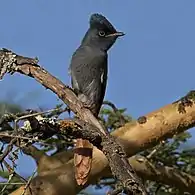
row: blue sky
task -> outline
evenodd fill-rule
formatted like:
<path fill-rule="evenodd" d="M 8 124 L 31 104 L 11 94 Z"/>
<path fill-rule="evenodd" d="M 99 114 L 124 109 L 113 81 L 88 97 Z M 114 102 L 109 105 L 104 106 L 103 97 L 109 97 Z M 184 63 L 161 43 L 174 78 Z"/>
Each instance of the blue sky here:
<path fill-rule="evenodd" d="M 150 0 L 146 1 L 123 1 L 101 0 L 97 1 L 61 0 L 56 1 L 40 0 L 28 1 L 24 0 L 16 1 L 1 1 L 0 5 L 1 9 L 0 16 L 1 20 L 0 37 L 0 47 L 8 48 L 22 55 L 32 57 L 38 56 L 41 65 L 65 83 L 71 83 L 67 71 L 72 53 L 78 46 L 82 38 L 88 27 L 89 16 L 95 12 L 104 14 L 114 25 L 117 29 L 126 33 L 126 36 L 119 39 L 109 53 L 109 73 L 107 90 L 105 99 L 111 100 L 119 107 L 126 107 L 131 115 L 136 118 L 173 101 L 184 95 L 190 90 L 195 88 L 194 76 L 195 68 L 195 27 L 194 23 L 195 17 L 195 1 L 191 0 L 185 1 L 181 0 L 163 1 Z M 18 74 L 11 76 L 7 76 L 0 83 L 1 92 L 0 99 L 13 101 L 26 107 L 35 108 L 39 107 L 52 108 L 59 102 L 56 96 L 32 79 Z M 31 161 L 21 158 L 18 172 L 29 173 L 33 171 L 32 165 Z"/>

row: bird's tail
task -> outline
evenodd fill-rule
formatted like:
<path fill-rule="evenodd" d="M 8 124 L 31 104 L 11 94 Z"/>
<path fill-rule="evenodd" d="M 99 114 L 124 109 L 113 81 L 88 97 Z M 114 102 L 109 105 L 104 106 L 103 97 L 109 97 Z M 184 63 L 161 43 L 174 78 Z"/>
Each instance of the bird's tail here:
<path fill-rule="evenodd" d="M 88 140 L 78 139 L 76 140 L 76 144 L 74 156 L 75 174 L 75 178 L 77 182 L 78 185 L 83 185 L 87 182 L 91 168 L 92 164 L 92 152 L 93 146 Z"/>

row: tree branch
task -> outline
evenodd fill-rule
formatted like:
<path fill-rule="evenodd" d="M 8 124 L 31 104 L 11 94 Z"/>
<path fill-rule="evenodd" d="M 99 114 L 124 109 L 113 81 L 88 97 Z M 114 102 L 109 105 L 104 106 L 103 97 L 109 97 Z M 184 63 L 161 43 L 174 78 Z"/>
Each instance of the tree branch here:
<path fill-rule="evenodd" d="M 126 155 L 121 146 L 116 142 L 114 142 L 105 128 L 93 115 L 90 110 L 84 107 L 82 102 L 80 102 L 76 96 L 70 88 L 66 86 L 56 78 L 51 75 L 45 70 L 36 64 L 34 64 L 38 62 L 33 59 L 26 58 L 21 56 L 19 56 L 12 52 L 5 49 L 0 51 L 0 77 L 2 78 L 5 73 L 8 72 L 14 73 L 15 72 L 19 72 L 26 75 L 34 78 L 44 86 L 50 89 L 59 96 L 61 100 L 68 105 L 71 110 L 77 114 L 80 118 L 89 123 L 95 125 L 98 129 L 104 136 L 104 138 L 108 138 L 106 143 L 111 139 L 114 147 L 107 147 L 107 145 L 104 146 L 105 150 L 103 150 L 108 158 L 113 175 L 117 177 L 122 183 L 125 191 L 132 192 L 135 194 L 141 194 L 145 195 L 147 194 L 143 184 L 141 182 L 132 168 L 129 164 L 127 160 Z M 123 168 L 123 172 L 119 168 L 119 164 Z"/>
<path fill-rule="evenodd" d="M 185 112 L 180 113 L 178 108 L 181 103 L 179 100 L 178 102 L 171 104 L 165 106 L 160 109 L 149 114 L 145 115 L 146 121 L 145 123 L 141 123 L 136 121 L 129 123 L 113 132 L 112 135 L 118 138 L 123 145 L 128 156 L 132 156 L 138 152 L 153 146 L 157 144 L 160 141 L 173 136 L 186 130 L 194 126 L 195 122 L 195 104 L 185 107 Z M 54 170 L 42 173 L 34 180 L 34 185 L 37 186 L 41 185 L 40 191 L 43 195 L 47 194 L 44 189 L 50 190 L 57 195 L 61 189 L 64 195 L 63 189 L 69 189 L 68 194 L 73 195 L 79 192 L 82 188 L 77 186 L 75 182 L 74 177 L 73 160 L 70 160 L 67 164 L 63 165 L 63 164 Z M 108 170 L 108 162 L 104 155 L 101 151 L 94 147 L 93 152 L 93 162 L 92 169 L 89 181 L 86 185 L 95 183 L 99 177 L 106 176 L 105 170 Z M 169 183 L 170 186 L 175 184 L 172 179 L 171 184 L 167 177 L 163 177 L 163 183 Z M 190 185 L 189 189 L 194 186 L 193 182 L 189 181 L 187 185 Z M 52 177 L 52 182 L 50 183 L 47 179 Z M 178 181 L 177 187 L 182 187 Z M 148 179 L 153 179 L 153 175 Z M 194 100 L 191 97 L 187 99 L 190 99 Z M 62 185 L 56 185 L 60 183 Z M 144 177 L 147 179 L 147 176 Z M 171 177 L 174 178 L 175 176 Z M 144 176 L 144 170 L 143 173 Z"/>
<path fill-rule="evenodd" d="M 126 124 L 112 133 L 113 136 L 117 137 L 119 141 L 123 144 L 125 151 L 128 156 L 132 156 L 138 152 L 144 150 L 157 144 L 162 140 L 171 137 L 192 127 L 195 125 L 195 113 L 194 94 L 192 91 L 191 95 L 187 94 L 184 98 L 178 101 L 168 105 L 158 110 L 141 117 L 136 121 Z M 82 188 L 76 185 L 74 177 L 73 164 L 73 160 L 71 160 L 65 164 L 60 166 L 54 170 L 41 173 L 32 181 L 32 187 L 34 186 L 38 193 L 45 195 L 49 192 L 55 195 L 64 194 L 66 189 L 68 194 L 72 195 L 82 189 Z M 108 162 L 103 153 L 94 147 L 93 154 L 93 165 L 90 178 L 88 184 L 93 183 L 100 177 L 103 176 L 105 171 L 108 167 Z M 39 67 L 37 70 L 34 66 L 23 65 L 25 66 L 19 68 L 19 71 L 29 73 L 29 76 L 34 75 L 34 76 L 39 75 L 36 71 L 41 71 Z M 62 98 L 66 99 L 62 93 L 63 89 L 63 84 L 56 88 L 52 88 L 53 91 L 59 91 Z M 86 110 L 78 103 L 78 107 L 81 111 Z M 71 102 L 70 98 L 70 104 L 76 104 L 77 102 Z M 167 178 L 164 178 L 164 182 L 168 181 Z M 38 78 L 39 82 L 44 78 Z M 87 117 L 87 114 L 84 116 Z M 64 90 L 68 90 L 67 88 Z"/>

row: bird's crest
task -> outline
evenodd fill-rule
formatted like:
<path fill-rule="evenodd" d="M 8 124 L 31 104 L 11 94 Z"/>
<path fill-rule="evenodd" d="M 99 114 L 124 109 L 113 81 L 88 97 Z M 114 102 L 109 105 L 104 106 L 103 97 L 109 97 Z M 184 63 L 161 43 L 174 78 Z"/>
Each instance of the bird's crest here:
<path fill-rule="evenodd" d="M 90 18 L 90 27 L 92 28 L 96 28 L 100 27 L 100 28 L 104 27 L 102 28 L 106 28 L 111 32 L 116 32 L 116 30 L 113 26 L 103 15 L 96 13 L 94 14 L 92 14 Z"/>

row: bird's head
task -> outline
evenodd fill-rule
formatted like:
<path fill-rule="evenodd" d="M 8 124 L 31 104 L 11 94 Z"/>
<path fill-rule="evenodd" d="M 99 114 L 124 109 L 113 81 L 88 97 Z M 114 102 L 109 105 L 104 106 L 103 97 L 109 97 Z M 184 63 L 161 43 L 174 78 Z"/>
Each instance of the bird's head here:
<path fill-rule="evenodd" d="M 122 32 L 118 32 L 113 26 L 103 15 L 95 13 L 96 14 L 92 14 L 90 18 L 90 26 L 82 41 L 82 44 L 94 46 L 106 51 L 111 47 L 119 36 L 123 36 L 125 34 Z"/>

